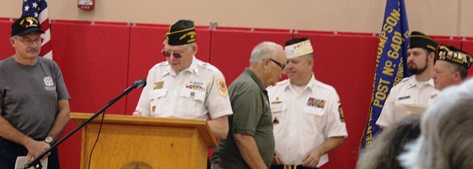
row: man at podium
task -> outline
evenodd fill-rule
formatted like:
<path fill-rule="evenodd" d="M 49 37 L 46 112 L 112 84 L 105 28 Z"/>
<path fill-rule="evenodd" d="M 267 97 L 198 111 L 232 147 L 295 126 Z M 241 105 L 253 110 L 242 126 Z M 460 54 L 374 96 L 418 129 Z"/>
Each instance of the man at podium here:
<path fill-rule="evenodd" d="M 196 34 L 193 21 L 187 20 L 180 20 L 170 26 L 169 30 L 164 38 L 164 47 L 161 52 L 165 56 L 167 61 L 159 63 L 152 67 L 149 71 L 147 79 L 147 85 L 143 90 L 133 116 L 139 116 L 179 118 L 200 119 L 207 119 L 209 114 L 211 118 L 208 122 L 213 134 L 217 137 L 223 139 L 227 137 L 228 131 L 228 120 L 227 116 L 233 114 L 228 96 L 227 88 L 223 74 L 214 66 L 199 60 L 195 57 L 198 47 L 196 43 Z"/>

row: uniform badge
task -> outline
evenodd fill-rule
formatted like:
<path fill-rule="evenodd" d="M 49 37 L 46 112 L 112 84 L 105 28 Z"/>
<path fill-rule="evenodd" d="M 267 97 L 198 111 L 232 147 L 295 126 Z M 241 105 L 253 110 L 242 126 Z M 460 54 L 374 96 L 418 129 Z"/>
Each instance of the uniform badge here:
<path fill-rule="evenodd" d="M 404 97 L 399 97 L 398 100 L 409 99 L 411 97 L 409 96 L 402 96 Z"/>
<path fill-rule="evenodd" d="M 218 90 L 221 96 L 222 95 L 223 97 L 227 97 L 228 95 L 227 86 L 226 88 L 225 80 L 223 79 L 217 79 L 216 83 L 217 81 Z"/>
<path fill-rule="evenodd" d="M 153 86 L 153 88 L 154 90 L 163 88 L 164 81 L 158 81 L 160 82 L 155 82 Z"/>
<path fill-rule="evenodd" d="M 338 109 L 339 113 L 340 119 L 341 122 L 345 122 L 344 117 L 343 110 L 341 104 L 340 104 Z"/>
<path fill-rule="evenodd" d="M 276 97 L 274 102 L 273 100 L 271 103 L 272 104 L 278 104 L 282 102 L 280 100 L 279 102 L 279 97 Z"/>
<path fill-rule="evenodd" d="M 277 117 L 275 117 L 273 121 L 273 124 L 279 124 L 279 121 Z"/>
<path fill-rule="evenodd" d="M 318 99 L 311 97 L 310 96 L 307 102 L 307 106 L 317 107 L 320 108 L 324 108 L 325 106 L 326 101 L 321 99 Z"/>
<path fill-rule="evenodd" d="M 200 91 L 204 91 L 206 90 L 204 86 L 204 83 L 195 81 L 190 81 L 185 87 L 192 90 Z"/>

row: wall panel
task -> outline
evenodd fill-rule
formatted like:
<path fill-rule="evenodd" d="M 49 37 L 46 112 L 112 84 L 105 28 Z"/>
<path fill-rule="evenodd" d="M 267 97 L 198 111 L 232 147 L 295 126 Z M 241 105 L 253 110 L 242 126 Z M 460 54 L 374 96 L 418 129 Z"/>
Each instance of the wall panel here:
<path fill-rule="evenodd" d="M 127 86 L 128 54 L 130 28 L 126 25 L 112 24 L 92 24 L 88 22 L 58 22 L 51 24 L 52 35 L 53 57 L 60 67 L 63 73 L 64 78 L 71 97 L 70 104 L 72 112 L 81 112 L 94 113 L 106 105 L 113 98 L 121 94 Z M 59 146 L 61 165 L 62 168 L 73 169 L 79 169 L 81 140 L 81 132 L 79 132 Z M 105 113 L 112 114 L 124 114 L 125 108 L 125 99 L 122 99 L 108 109 Z M 66 134 L 77 126 L 71 121 L 65 131 Z"/>
<path fill-rule="evenodd" d="M 11 45 L 9 39 L 11 36 L 11 27 L 12 23 L 9 19 L 1 18 L 0 19 L 0 44 L 1 48 L 0 53 L 0 60 L 4 59 L 13 55 L 15 52 L 14 48 Z"/>
<path fill-rule="evenodd" d="M 249 66 L 249 61 L 251 54 L 252 49 L 261 42 L 266 41 L 272 41 L 279 44 L 284 44 L 286 40 L 292 39 L 292 34 L 287 31 L 282 32 L 278 31 L 273 32 L 269 31 L 255 31 L 233 30 L 217 29 L 212 32 L 211 47 L 211 63 L 219 69 L 225 76 L 227 85 L 229 86 L 233 80 L 239 76 L 243 72 L 245 68 Z"/>

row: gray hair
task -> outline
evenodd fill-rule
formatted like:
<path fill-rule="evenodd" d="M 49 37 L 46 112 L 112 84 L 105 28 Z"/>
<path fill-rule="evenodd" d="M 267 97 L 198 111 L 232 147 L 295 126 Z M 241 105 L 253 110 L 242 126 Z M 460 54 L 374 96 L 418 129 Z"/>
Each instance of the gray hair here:
<path fill-rule="evenodd" d="M 435 100 L 427 109 L 422 118 L 421 125 L 422 134 L 416 161 L 414 168 L 445 169 L 466 169 L 473 168 L 473 135 L 470 133 L 473 128 L 473 78 L 458 86 L 448 87 L 439 94 Z"/>
<path fill-rule="evenodd" d="M 468 69 L 461 65 L 453 63 L 446 61 L 448 64 L 449 65 L 448 68 L 451 73 L 459 72 L 460 74 L 460 76 L 462 80 L 466 79 L 468 73 Z"/>
<path fill-rule="evenodd" d="M 265 58 L 273 58 L 276 56 L 277 50 L 278 49 L 283 49 L 282 46 L 273 42 L 266 41 L 260 43 L 256 46 L 254 48 L 251 53 L 251 57 L 249 61 L 251 65 L 252 64 L 259 63 Z"/>
<path fill-rule="evenodd" d="M 188 49 L 189 48 L 195 47 L 193 46 L 197 46 L 198 45 L 194 42 L 192 43 L 183 45 Z"/>
<path fill-rule="evenodd" d="M 357 163 L 357 169 L 403 169 L 400 162 L 396 157 L 404 151 L 404 146 L 419 137 L 420 133 L 420 117 L 412 115 L 405 118 L 382 131 L 379 135 L 377 135 L 372 143 L 368 148 L 364 149 Z"/>

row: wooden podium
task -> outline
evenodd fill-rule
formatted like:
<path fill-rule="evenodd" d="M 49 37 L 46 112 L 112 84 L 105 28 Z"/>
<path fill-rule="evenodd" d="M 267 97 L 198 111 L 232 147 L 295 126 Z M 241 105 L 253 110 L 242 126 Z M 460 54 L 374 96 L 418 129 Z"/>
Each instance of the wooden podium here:
<path fill-rule="evenodd" d="M 205 120 L 165 118 L 156 118 L 106 114 L 104 118 L 99 139 L 94 149 L 90 164 L 90 169 L 179 169 L 205 169 L 207 162 L 207 149 L 216 147 L 216 141 Z M 86 169 L 88 165 L 90 154 L 100 129 L 101 116 L 98 117 L 82 128 L 81 169 Z M 71 113 L 71 118 L 79 125 L 91 117 L 94 114 L 86 113 Z"/>

